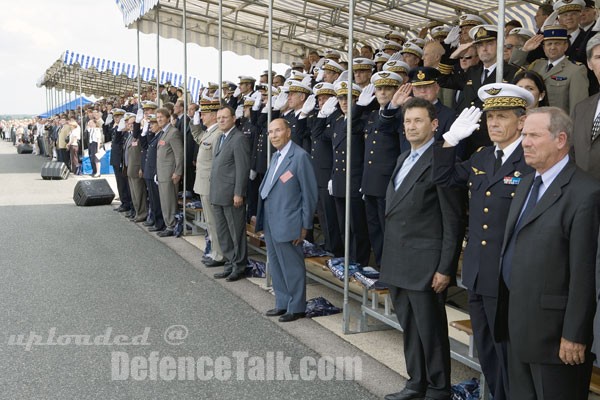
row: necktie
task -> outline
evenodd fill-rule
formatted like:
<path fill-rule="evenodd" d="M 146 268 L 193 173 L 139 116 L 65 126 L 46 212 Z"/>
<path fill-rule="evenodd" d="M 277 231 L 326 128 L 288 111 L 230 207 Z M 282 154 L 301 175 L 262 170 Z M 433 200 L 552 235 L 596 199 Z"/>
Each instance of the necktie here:
<path fill-rule="evenodd" d="M 553 64 L 551 63 L 547 65 L 546 72 L 548 72 L 553 68 Z"/>
<path fill-rule="evenodd" d="M 494 165 L 494 173 L 495 175 L 500 168 L 502 164 L 502 158 L 504 154 L 502 150 L 500 150 L 500 149 L 496 151 L 496 157 Z"/>
<path fill-rule="evenodd" d="M 225 135 L 221 135 L 219 142 L 219 146 L 218 149 L 220 150 L 225 140 Z"/>
<path fill-rule="evenodd" d="M 508 245 L 505 250 L 502 260 L 502 276 L 507 288 L 510 288 L 510 277 L 512 266 L 512 260 L 517 236 L 520 230 L 522 223 L 534 209 L 538 199 L 540 186 L 542 182 L 541 176 L 537 176 L 534 180 L 528 200 L 516 224 L 512 235 Z"/>
<path fill-rule="evenodd" d="M 397 174 L 394 183 L 394 187 L 396 191 L 398 190 L 406 176 L 407 176 L 416 161 L 416 160 L 419 155 L 420 154 L 416 152 L 412 152 L 409 156 L 404 162 Z"/>
<path fill-rule="evenodd" d="M 599 136 L 600 132 L 600 112 L 596 117 L 593 123 L 591 139 L 592 142 Z"/>
<path fill-rule="evenodd" d="M 267 196 L 273 184 L 273 179 L 276 173 L 278 160 L 280 155 L 279 151 L 273 154 L 273 158 L 270 163 L 268 172 L 267 176 L 268 180 L 264 182 L 263 187 L 261 191 L 261 198 L 264 200 Z"/>
<path fill-rule="evenodd" d="M 483 85 L 483 83 L 487 78 L 489 74 L 489 70 L 487 68 L 485 69 L 484 70 L 481 82 Z"/>

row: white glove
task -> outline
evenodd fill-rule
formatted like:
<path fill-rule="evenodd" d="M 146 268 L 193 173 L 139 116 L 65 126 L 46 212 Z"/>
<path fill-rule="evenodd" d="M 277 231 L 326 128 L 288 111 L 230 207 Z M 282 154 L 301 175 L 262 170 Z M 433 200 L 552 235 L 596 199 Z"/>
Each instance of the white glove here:
<path fill-rule="evenodd" d="M 260 92 L 258 91 L 257 91 L 251 96 L 254 100 L 254 104 L 252 105 L 252 109 L 253 111 L 257 111 L 260 110 L 262 103 L 262 96 Z"/>
<path fill-rule="evenodd" d="M 311 113 L 315 107 L 316 103 L 316 99 L 315 95 L 310 95 L 306 100 L 301 110 L 301 114 L 307 115 Z"/>
<path fill-rule="evenodd" d="M 374 95 L 375 91 L 375 87 L 373 84 L 369 84 L 361 92 L 357 101 L 357 105 L 362 106 L 367 106 L 372 102 Z"/>
<path fill-rule="evenodd" d="M 277 96 L 277 98 L 274 102 L 273 108 L 276 110 L 280 110 L 286 105 L 288 98 L 288 93 L 284 92 Z"/>
<path fill-rule="evenodd" d="M 125 118 L 121 118 L 120 122 L 119 122 L 117 127 L 117 131 L 121 132 L 122 131 L 125 129 Z"/>
<path fill-rule="evenodd" d="M 327 60 L 327 59 L 323 57 L 321 58 L 320 58 L 318 62 L 315 64 L 315 68 L 319 68 L 320 69 Z"/>
<path fill-rule="evenodd" d="M 332 180 L 329 180 L 327 185 L 327 189 L 330 196 L 331 195 L 332 197 L 333 193 L 332 184 Z"/>
<path fill-rule="evenodd" d="M 402 55 L 400 51 L 399 51 L 390 56 L 390 57 L 388 61 L 404 61 L 403 55 Z"/>
<path fill-rule="evenodd" d="M 311 85 L 312 87 L 312 77 L 309 75 L 302 79 L 301 83 L 310 87 Z"/>
<path fill-rule="evenodd" d="M 556 24 L 558 19 L 558 10 L 554 11 L 553 11 L 545 20 L 541 29 L 543 31 L 546 26 L 551 26 Z"/>
<path fill-rule="evenodd" d="M 316 79 L 314 79 L 318 82 L 321 82 L 323 80 L 324 76 L 324 71 L 323 69 L 319 69 L 317 75 Z"/>
<path fill-rule="evenodd" d="M 158 185 L 157 175 L 155 173 L 153 180 L 154 178 L 154 183 Z"/>
<path fill-rule="evenodd" d="M 320 110 L 318 114 L 318 118 L 325 118 L 332 114 L 336 109 L 336 107 L 338 103 L 338 101 L 336 97 L 331 97 L 324 103 Z"/>
<path fill-rule="evenodd" d="M 478 122 L 482 114 L 482 110 L 472 105 L 469 109 L 464 109 L 452 125 L 449 131 L 442 135 L 446 142 L 452 146 L 456 146 L 461 140 L 470 136 L 480 126 Z"/>
<path fill-rule="evenodd" d="M 240 105 L 236 108 L 235 115 L 236 119 L 239 119 L 243 117 L 244 113 L 244 108 L 243 104 L 241 105 Z"/>
<path fill-rule="evenodd" d="M 204 88 L 204 89 L 201 94 L 201 98 L 204 99 L 208 98 L 208 88 Z"/>
<path fill-rule="evenodd" d="M 135 122 L 138 123 L 139 123 L 143 120 L 144 114 L 144 112 L 142 108 L 139 108 L 136 114 L 136 118 Z"/>
<path fill-rule="evenodd" d="M 450 30 L 448 36 L 444 39 L 443 43 L 451 45 L 451 47 L 455 47 L 458 45 L 460 34 L 460 27 L 457 25 Z"/>
<path fill-rule="evenodd" d="M 141 136 L 143 137 L 147 135 L 149 126 L 149 122 L 148 121 L 144 121 L 143 125 L 142 130 Z"/>
<path fill-rule="evenodd" d="M 195 111 L 193 118 L 193 125 L 200 125 L 201 120 L 200 115 L 200 111 Z"/>
<path fill-rule="evenodd" d="M 240 91 L 239 85 L 235 90 L 233 94 L 233 97 L 238 97 L 241 93 L 241 89 Z"/>
<path fill-rule="evenodd" d="M 168 93 L 166 87 L 161 93 L 161 95 L 166 95 Z"/>
<path fill-rule="evenodd" d="M 284 76 L 286 80 L 290 78 L 292 70 L 293 69 L 289 68 L 285 71 Z"/>
<path fill-rule="evenodd" d="M 347 81 L 348 79 L 348 71 L 343 71 L 340 75 L 335 81 L 334 84 L 337 84 L 338 82 Z"/>
<path fill-rule="evenodd" d="M 250 171 L 249 178 L 249 179 L 253 181 L 257 176 L 257 172 L 251 169 Z"/>
<path fill-rule="evenodd" d="M 213 97 L 216 99 L 220 98 L 221 92 L 221 90 L 219 89 L 217 89 L 214 94 Z"/>
<path fill-rule="evenodd" d="M 113 120 L 113 116 L 112 113 L 109 113 L 105 122 L 105 125 L 109 125 Z"/>

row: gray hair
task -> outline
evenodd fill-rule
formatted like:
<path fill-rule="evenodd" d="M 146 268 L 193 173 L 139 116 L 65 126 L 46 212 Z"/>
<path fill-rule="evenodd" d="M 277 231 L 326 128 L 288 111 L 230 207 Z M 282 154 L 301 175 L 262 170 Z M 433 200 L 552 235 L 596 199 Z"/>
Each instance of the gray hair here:
<path fill-rule="evenodd" d="M 592 56 L 593 50 L 596 46 L 600 45 L 600 35 L 594 35 L 588 42 L 586 46 L 586 52 L 587 60 L 591 60 Z"/>
<path fill-rule="evenodd" d="M 560 132 L 565 132 L 567 137 L 567 143 L 570 147 L 571 144 L 573 128 L 573 124 L 572 120 L 566 112 L 560 108 L 556 107 L 541 107 L 529 110 L 528 109 L 527 115 L 540 114 L 547 114 L 549 117 L 549 124 L 548 129 L 553 138 L 557 138 Z"/>

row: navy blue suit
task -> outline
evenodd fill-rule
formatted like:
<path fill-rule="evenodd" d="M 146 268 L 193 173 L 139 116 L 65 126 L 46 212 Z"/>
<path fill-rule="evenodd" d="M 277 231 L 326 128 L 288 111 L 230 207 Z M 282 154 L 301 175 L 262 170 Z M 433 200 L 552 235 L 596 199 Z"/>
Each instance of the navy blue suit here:
<path fill-rule="evenodd" d="M 142 136 L 140 140 L 142 147 L 146 152 L 145 160 L 142 160 L 143 166 L 143 172 L 146 183 L 152 216 L 154 220 L 154 226 L 161 229 L 165 227 L 160 201 L 158 186 L 154 179 L 156 174 L 157 162 L 157 150 L 158 142 L 160 138 L 160 134 L 154 134 L 148 130 L 147 136 Z"/>
<path fill-rule="evenodd" d="M 124 164 L 123 160 L 124 152 L 125 137 L 123 133 L 117 130 L 117 126 L 116 122 L 110 130 L 111 136 L 111 148 L 110 163 L 113 168 L 120 200 L 123 208 L 130 209 L 132 208 L 132 203 L 127 176 L 123 170 Z"/>

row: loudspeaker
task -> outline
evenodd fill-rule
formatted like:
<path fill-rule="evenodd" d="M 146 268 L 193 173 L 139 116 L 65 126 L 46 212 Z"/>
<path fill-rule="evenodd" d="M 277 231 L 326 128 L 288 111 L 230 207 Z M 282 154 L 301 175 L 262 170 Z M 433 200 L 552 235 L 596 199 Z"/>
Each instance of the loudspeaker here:
<path fill-rule="evenodd" d="M 29 154 L 33 153 L 33 146 L 29 144 L 23 143 L 22 143 L 17 146 L 17 150 L 18 154 Z"/>
<path fill-rule="evenodd" d="M 44 163 L 41 170 L 41 175 L 44 180 L 58 180 L 67 179 L 70 172 L 65 163 L 56 161 L 49 161 Z"/>
<path fill-rule="evenodd" d="M 95 179 L 91 180 L 82 180 L 77 183 L 74 190 L 73 199 L 78 207 L 79 206 L 107 205 L 111 203 L 115 197 L 115 195 L 106 179 Z"/>

